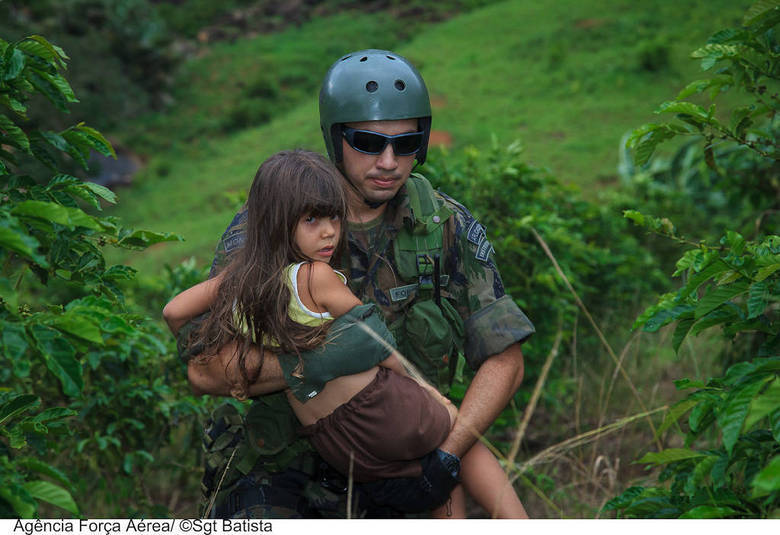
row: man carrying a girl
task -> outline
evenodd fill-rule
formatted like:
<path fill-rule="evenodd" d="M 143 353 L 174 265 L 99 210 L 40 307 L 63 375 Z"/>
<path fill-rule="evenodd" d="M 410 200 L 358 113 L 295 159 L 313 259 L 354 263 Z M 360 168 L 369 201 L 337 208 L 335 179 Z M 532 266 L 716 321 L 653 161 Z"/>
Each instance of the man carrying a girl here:
<path fill-rule="evenodd" d="M 320 314 L 334 312 L 333 328 L 362 303 L 376 305 L 395 338 L 400 354 L 409 359 L 440 392 L 448 392 L 460 351 L 475 374 L 458 409 L 432 452 L 421 457 L 421 467 L 409 474 L 433 485 L 445 507 L 438 515 L 462 509 L 462 494 L 454 493 L 451 501 L 445 500 L 459 480 L 460 459 L 474 450 L 477 440 L 508 403 L 523 379 L 523 358 L 520 346 L 534 331 L 533 326 L 504 289 L 483 227 L 457 201 L 431 189 L 424 177 L 410 177 L 414 164 L 425 161 L 431 122 L 430 102 L 422 77 L 406 59 L 389 51 L 366 50 L 343 56 L 327 72 L 320 93 L 321 127 L 330 159 L 336 165 L 345 195 L 343 252 L 336 256 L 337 247 L 294 257 L 305 261 L 287 286 L 293 290 L 309 287 L 309 308 Z M 265 349 L 266 344 L 251 336 L 216 347 L 192 334 L 202 322 L 183 320 L 177 326 L 182 357 L 188 359 L 188 376 L 195 392 L 217 395 L 255 396 L 244 420 L 228 407 L 219 409 L 207 426 L 203 508 L 210 516 L 255 517 L 344 517 L 346 509 L 348 475 L 328 465 L 298 433 L 298 421 L 308 428 L 331 413 L 333 406 L 307 420 L 305 408 L 331 387 L 328 381 L 322 391 L 313 388 L 312 401 L 303 402 L 283 393 L 307 377 L 306 358 L 323 346 L 322 336 L 310 345 L 292 345 L 293 353 L 300 349 L 297 365 L 290 365 L 290 346 L 276 340 L 275 352 Z M 483 457 L 476 463 L 482 476 L 462 478 L 467 491 L 505 516 L 524 516 L 520 502 L 505 501 L 507 490 L 502 484 L 487 488 L 479 482 L 506 481 L 499 464 Z M 209 301 L 188 309 L 200 312 L 212 306 L 221 281 L 219 275 L 236 252 L 244 249 L 248 232 L 246 206 L 233 220 L 220 241 L 212 268 Z M 393 516 L 404 509 L 376 498 L 369 486 L 358 486 L 352 505 L 356 516 Z M 392 346 L 382 357 L 390 360 L 367 364 L 373 375 L 406 372 L 390 362 Z M 325 260 L 346 274 L 349 288 L 339 289 Z M 287 337 L 282 331 L 252 327 L 249 331 Z M 339 215 L 309 212 L 304 215 L 314 221 Z M 380 476 L 392 480 L 393 473 Z"/>

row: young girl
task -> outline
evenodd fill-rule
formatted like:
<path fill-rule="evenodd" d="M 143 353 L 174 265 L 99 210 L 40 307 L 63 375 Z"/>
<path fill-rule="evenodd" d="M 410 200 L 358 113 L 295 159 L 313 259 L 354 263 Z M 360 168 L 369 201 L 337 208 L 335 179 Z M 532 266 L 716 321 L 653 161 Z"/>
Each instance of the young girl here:
<path fill-rule="evenodd" d="M 180 293 L 165 307 L 163 315 L 174 334 L 188 320 L 210 309 L 210 315 L 195 336 L 206 348 L 202 355 L 215 355 L 222 346 L 238 340 L 238 363 L 244 381 L 234 385 L 231 394 L 244 400 L 248 385 L 256 379 L 248 376 L 244 362 L 248 344 L 255 342 L 262 356 L 266 346 L 278 355 L 288 383 L 287 397 L 309 440 L 327 462 L 353 480 L 376 502 L 408 513 L 432 508 L 435 517 L 465 517 L 465 505 L 460 485 L 453 494 L 451 508 L 431 502 L 419 480 L 423 464 L 446 438 L 456 418 L 457 409 L 431 385 L 410 378 L 397 353 L 376 338 L 393 341 L 374 305 L 365 305 L 346 287 L 346 278 L 328 265 L 343 244 L 346 203 L 339 173 L 327 159 L 315 153 L 300 150 L 275 154 L 260 166 L 250 190 L 245 244 L 219 275 Z M 488 512 L 499 518 L 524 518 L 526 513 L 495 458 L 479 441 L 462 458 L 461 478 L 473 497 Z"/>

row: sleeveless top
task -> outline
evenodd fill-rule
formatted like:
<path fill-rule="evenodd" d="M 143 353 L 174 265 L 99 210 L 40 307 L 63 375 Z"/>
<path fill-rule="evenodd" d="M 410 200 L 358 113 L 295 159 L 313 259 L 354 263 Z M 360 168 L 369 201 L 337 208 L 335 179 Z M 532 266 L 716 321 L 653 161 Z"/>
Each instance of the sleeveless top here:
<path fill-rule="evenodd" d="M 288 309 L 288 316 L 295 322 L 308 326 L 315 327 L 323 324 L 333 319 L 332 315 L 327 312 L 320 313 L 312 311 L 304 305 L 299 294 L 297 280 L 300 267 L 306 262 L 300 262 L 286 267 L 283 273 L 284 281 L 291 293 L 291 297 Z M 347 282 L 346 277 L 341 272 L 334 270 L 346 286 Z"/>

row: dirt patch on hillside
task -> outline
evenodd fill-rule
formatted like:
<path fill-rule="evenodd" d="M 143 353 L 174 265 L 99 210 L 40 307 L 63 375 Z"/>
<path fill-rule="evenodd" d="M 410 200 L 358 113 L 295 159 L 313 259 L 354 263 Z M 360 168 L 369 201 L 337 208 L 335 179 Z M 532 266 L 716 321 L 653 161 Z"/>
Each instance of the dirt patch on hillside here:
<path fill-rule="evenodd" d="M 449 132 L 441 130 L 432 130 L 430 134 L 429 143 L 430 146 L 440 146 L 448 148 L 452 146 L 453 140 L 452 136 Z"/>

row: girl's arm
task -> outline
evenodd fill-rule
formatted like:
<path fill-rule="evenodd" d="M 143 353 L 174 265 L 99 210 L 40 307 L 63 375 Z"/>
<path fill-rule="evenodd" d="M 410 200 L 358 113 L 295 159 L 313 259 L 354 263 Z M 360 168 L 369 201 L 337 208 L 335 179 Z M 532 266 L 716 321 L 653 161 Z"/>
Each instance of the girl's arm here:
<path fill-rule="evenodd" d="M 310 264 L 301 265 L 298 275 L 298 293 L 304 304 L 314 312 L 328 312 L 335 318 L 339 317 L 358 305 L 363 303 L 354 295 L 330 266 L 323 262 L 315 261 Z"/>
<path fill-rule="evenodd" d="M 196 285 L 180 293 L 171 300 L 163 309 L 163 317 L 174 334 L 189 320 L 207 311 L 215 299 L 224 271 L 210 279 Z"/>

